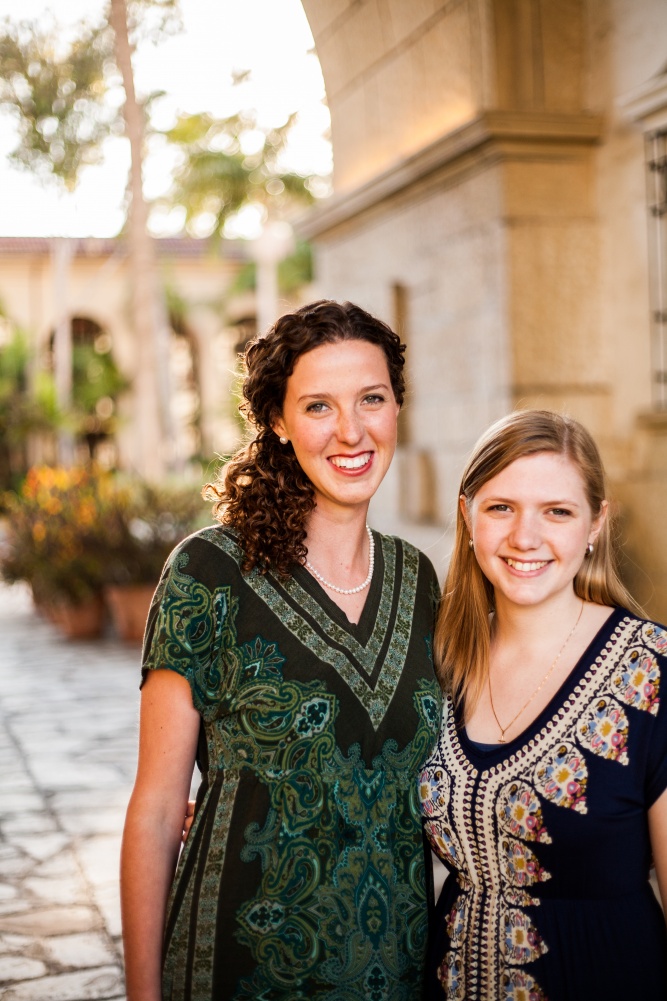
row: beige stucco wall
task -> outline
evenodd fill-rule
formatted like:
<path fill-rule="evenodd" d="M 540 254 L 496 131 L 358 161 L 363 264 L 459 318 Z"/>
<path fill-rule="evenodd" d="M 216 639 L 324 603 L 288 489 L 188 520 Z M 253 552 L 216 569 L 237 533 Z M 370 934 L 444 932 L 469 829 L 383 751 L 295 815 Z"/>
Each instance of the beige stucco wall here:
<path fill-rule="evenodd" d="M 240 267 L 238 260 L 227 260 L 204 253 L 194 256 L 162 256 L 160 263 L 163 279 L 186 304 L 186 327 L 194 345 L 201 411 L 202 453 L 211 456 L 229 451 L 237 441 L 238 427 L 232 416 L 233 403 L 230 392 L 234 377 L 236 331 L 226 327 L 222 318 L 221 297 Z M 65 295 L 69 315 L 92 319 L 111 335 L 113 358 L 130 381 L 136 374 L 137 355 L 133 332 L 129 320 L 129 281 L 127 260 L 123 255 L 113 256 L 113 241 L 90 241 L 86 252 L 75 254 L 69 266 Z M 31 249 L 31 241 L 4 239 L 0 248 L 0 301 L 6 314 L 15 323 L 25 329 L 38 350 L 47 344 L 56 323 L 56 300 L 54 262 L 45 241 L 40 241 L 39 249 Z M 134 420 L 135 401 L 131 390 L 119 400 L 119 423 L 116 437 L 120 462 L 126 468 L 134 465 L 136 435 L 143 433 Z"/>

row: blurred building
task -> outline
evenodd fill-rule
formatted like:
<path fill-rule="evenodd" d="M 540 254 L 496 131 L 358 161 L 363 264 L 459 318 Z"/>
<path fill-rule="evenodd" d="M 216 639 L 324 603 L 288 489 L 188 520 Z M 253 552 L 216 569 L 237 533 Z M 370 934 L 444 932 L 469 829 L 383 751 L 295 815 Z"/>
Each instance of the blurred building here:
<path fill-rule="evenodd" d="M 628 560 L 625 573 L 635 592 L 655 615 L 667 619 L 667 537 L 661 516 L 667 508 L 667 7 L 661 0 L 303 0 L 322 67 L 331 111 L 335 169 L 333 197 L 310 217 L 303 229 L 315 241 L 318 289 L 326 296 L 356 300 L 398 326 L 409 346 L 410 393 L 398 459 L 375 513 L 376 524 L 393 526 L 444 554 L 462 461 L 481 429 L 514 406 L 534 405 L 563 409 L 585 421 L 602 447 L 620 510 Z"/>
<path fill-rule="evenodd" d="M 53 370 L 55 331 L 63 321 L 70 325 L 72 343 L 92 346 L 92 364 L 111 358 L 128 385 L 115 399 L 102 397 L 90 418 L 90 433 L 80 435 L 76 445 L 81 459 L 89 448 L 99 462 L 131 469 L 135 452 L 132 439 L 143 432 L 133 419 L 136 403 L 131 384 L 136 373 L 137 355 L 130 319 L 130 288 L 126 247 L 121 239 L 56 239 L 0 237 L 0 300 L 5 318 L 0 339 L 15 325 L 25 330 L 33 349 L 32 370 Z M 170 330 L 168 370 L 174 441 L 170 443 L 176 468 L 184 469 L 193 459 L 206 462 L 216 454 L 234 449 L 240 432 L 235 399 L 232 394 L 238 347 L 255 332 L 255 293 L 228 295 L 235 279 L 248 260 L 239 243 L 224 242 L 214 253 L 208 241 L 185 239 L 157 240 L 162 278 L 166 292 Z M 33 449 L 33 461 L 54 459 L 49 452 L 52 442 L 36 440 Z"/>

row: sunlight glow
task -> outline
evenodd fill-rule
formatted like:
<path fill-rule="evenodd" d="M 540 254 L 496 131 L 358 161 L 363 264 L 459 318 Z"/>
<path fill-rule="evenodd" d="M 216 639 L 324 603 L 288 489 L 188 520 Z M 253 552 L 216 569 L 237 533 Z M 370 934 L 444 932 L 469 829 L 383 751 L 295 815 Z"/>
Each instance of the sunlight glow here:
<path fill-rule="evenodd" d="M 299 113 L 279 165 L 283 170 L 328 175 L 331 170 L 331 146 L 325 135 L 329 126 L 322 76 L 306 17 L 299 0 L 218 0 L 214 5 L 195 0 L 180 0 L 184 31 L 156 46 L 143 46 L 135 58 L 135 80 L 139 94 L 166 91 L 154 105 L 153 122 L 161 130 L 172 126 L 178 113 L 209 112 L 222 118 L 244 109 L 256 108 L 259 127 L 279 127 L 294 111 Z M 0 235 L 21 236 L 73 235 L 114 236 L 123 225 L 130 148 L 124 138 L 108 139 L 104 148 L 104 163 L 84 169 L 76 191 L 67 194 L 55 183 L 42 184 L 30 174 L 9 165 L 8 156 L 18 139 L 15 125 L 8 113 L 0 113 L 0 188 L 3 192 Z M 104 7 L 102 0 L 21 0 L 20 19 L 43 18 L 50 6 L 64 30 L 85 16 L 95 18 Z M 151 138 L 145 165 L 146 197 L 159 198 L 167 189 L 175 156 L 158 136 Z M 180 232 L 184 214 L 156 209 L 150 227 L 157 236 Z M 253 239 L 261 228 L 261 211 L 243 213 L 225 229 Z M 17 19 L 16 0 L 0 0 L 0 18 Z M 244 139 L 244 153 L 256 153 L 261 133 Z M 328 193 L 328 182 L 316 180 L 312 193 Z M 124 96 L 119 86 L 109 102 L 117 106 Z M 197 235 L 203 235 L 208 221 L 204 218 L 197 223 Z"/>

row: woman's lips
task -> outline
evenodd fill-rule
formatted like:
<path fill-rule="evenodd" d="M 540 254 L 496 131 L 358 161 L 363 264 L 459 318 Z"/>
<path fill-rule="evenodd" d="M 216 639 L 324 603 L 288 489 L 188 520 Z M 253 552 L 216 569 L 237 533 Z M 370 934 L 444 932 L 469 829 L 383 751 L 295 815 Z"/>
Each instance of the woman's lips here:
<path fill-rule="evenodd" d="M 347 475 L 353 475 L 365 472 L 370 467 L 373 457 L 373 451 L 368 451 L 349 456 L 345 455 L 335 455 L 329 457 L 329 462 L 339 471 Z"/>
<path fill-rule="evenodd" d="M 542 570 L 552 562 L 551 560 L 530 561 L 518 560 L 514 558 L 502 557 L 503 561 L 514 571 L 524 575 L 537 573 Z"/>

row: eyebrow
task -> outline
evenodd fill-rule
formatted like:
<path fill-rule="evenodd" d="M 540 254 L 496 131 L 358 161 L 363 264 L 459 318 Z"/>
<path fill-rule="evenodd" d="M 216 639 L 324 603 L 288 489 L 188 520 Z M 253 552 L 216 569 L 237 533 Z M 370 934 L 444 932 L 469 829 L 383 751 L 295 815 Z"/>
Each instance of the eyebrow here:
<path fill-rule="evenodd" d="M 561 498 L 557 500 L 541 501 L 539 502 L 541 506 L 552 507 L 570 507 L 579 509 L 580 505 L 576 501 Z M 485 499 L 485 503 L 495 503 L 512 504 L 516 503 L 516 499 L 502 497 L 490 496 Z"/>
<path fill-rule="evenodd" d="M 308 399 L 328 399 L 331 394 L 325 391 L 318 393 L 311 393 L 305 394 L 298 398 L 296 402 L 301 402 Z M 364 395 L 379 390 L 389 391 L 389 386 L 384 383 L 381 383 L 362 388 L 359 395 Z"/>

